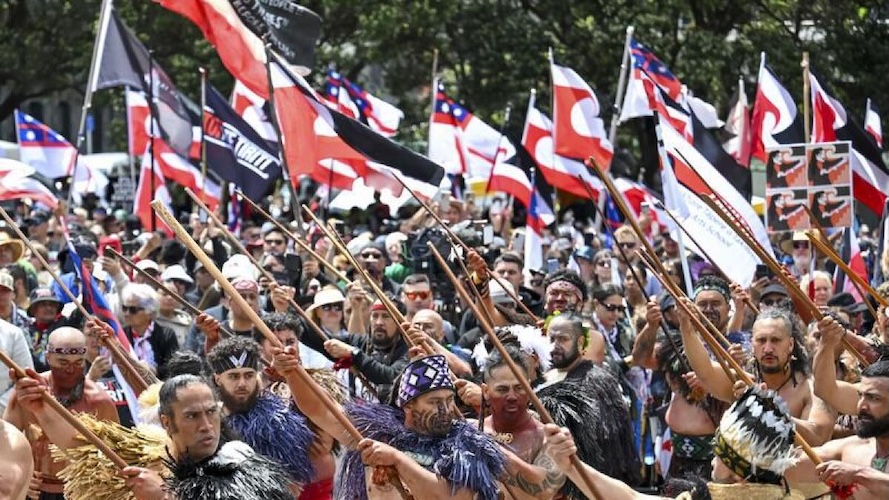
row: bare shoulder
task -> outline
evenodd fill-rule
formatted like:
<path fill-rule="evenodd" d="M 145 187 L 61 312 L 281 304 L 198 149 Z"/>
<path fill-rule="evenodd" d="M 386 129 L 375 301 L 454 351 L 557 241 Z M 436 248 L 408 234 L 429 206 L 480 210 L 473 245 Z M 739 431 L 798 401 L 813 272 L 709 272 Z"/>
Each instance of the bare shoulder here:
<path fill-rule="evenodd" d="M 2 423 L 2 428 L 0 428 L 0 435 L 3 435 L 0 439 L 0 448 L 6 454 L 23 452 L 30 456 L 30 445 L 23 433 L 14 426 L 5 421 L 0 420 Z"/>

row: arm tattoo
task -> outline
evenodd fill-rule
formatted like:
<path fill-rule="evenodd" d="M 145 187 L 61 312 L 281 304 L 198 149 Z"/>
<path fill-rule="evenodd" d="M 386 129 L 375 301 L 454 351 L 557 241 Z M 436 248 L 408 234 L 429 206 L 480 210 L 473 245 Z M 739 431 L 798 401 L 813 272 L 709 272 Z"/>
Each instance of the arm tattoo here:
<path fill-rule="evenodd" d="M 507 473 L 503 475 L 503 482 L 509 485 L 518 487 L 523 491 L 531 495 L 537 496 L 545 492 L 555 492 L 566 482 L 566 476 L 557 469 L 554 462 L 541 450 L 534 461 L 531 465 L 544 469 L 546 472 L 545 476 L 541 482 L 534 482 L 524 476 L 521 471 L 517 471 L 515 475 Z"/>

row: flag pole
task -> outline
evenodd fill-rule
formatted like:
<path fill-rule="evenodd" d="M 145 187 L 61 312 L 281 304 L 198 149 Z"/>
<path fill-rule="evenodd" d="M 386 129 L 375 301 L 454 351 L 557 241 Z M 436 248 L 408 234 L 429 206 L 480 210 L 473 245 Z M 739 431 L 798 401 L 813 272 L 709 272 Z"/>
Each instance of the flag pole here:
<path fill-rule="evenodd" d="M 436 47 L 433 52 L 433 59 L 431 71 L 431 87 L 430 91 L 431 105 L 431 110 L 429 120 L 429 130 L 431 131 L 433 121 L 435 116 L 437 95 L 438 83 L 439 50 Z M 432 146 L 431 141 L 428 141 L 427 146 L 427 157 L 431 154 Z"/>
<path fill-rule="evenodd" d="M 155 198 L 157 191 L 155 169 L 156 158 L 155 137 L 156 133 L 160 131 L 157 121 L 159 118 L 155 112 L 156 110 L 154 82 L 154 66 L 153 51 L 149 48 L 149 82 L 148 101 L 150 126 L 149 143 L 150 165 L 150 181 L 151 197 Z M 157 230 L 157 217 L 154 211 L 152 211 L 151 228 L 152 233 Z M 158 131 L 154 130 L 156 122 L 158 126 Z"/>
<path fill-rule="evenodd" d="M 616 145 L 616 137 L 619 119 L 622 109 L 622 100 L 626 87 L 628 73 L 629 69 L 630 47 L 634 32 L 634 26 L 628 26 L 626 29 L 626 34 L 617 89 L 614 102 L 612 119 L 610 124 L 609 139 L 612 145 Z"/>
<path fill-rule="evenodd" d="M 129 98 L 131 87 L 127 86 L 125 88 L 125 103 L 127 119 L 128 141 L 128 156 L 130 180 L 132 186 L 136 186 L 135 171 L 135 150 L 133 142 L 133 135 L 134 131 L 129 129 L 132 123 L 132 119 Z"/>
<path fill-rule="evenodd" d="M 554 92 L 552 91 L 553 87 L 552 66 L 554 63 L 553 47 L 548 48 L 547 58 L 550 65 L 550 72 L 549 70 L 550 78 L 551 100 L 551 109 L 554 109 Z M 552 128 L 554 129 L 550 131 L 552 136 L 551 164 L 554 168 L 556 164 L 555 141 L 555 127 Z M 553 203 L 553 207 L 556 213 L 558 213 L 558 188 L 553 185 L 553 195 L 554 199 Z"/>
<path fill-rule="evenodd" d="M 486 195 L 490 190 L 490 186 L 494 173 L 496 167 L 501 145 L 505 135 L 505 130 L 510 119 L 511 111 L 511 102 L 506 104 L 504 119 L 500 127 L 500 133 L 494 155 L 492 161 L 492 167 L 487 182 L 485 190 Z"/>
<path fill-rule="evenodd" d="M 659 157 L 661 164 L 661 172 L 663 176 L 663 169 L 672 168 L 672 164 L 666 152 L 662 135 L 662 130 L 660 122 L 660 116 L 658 111 L 652 109 L 656 135 L 656 140 Z M 693 290 L 689 264 L 685 246 L 683 233 L 681 230 L 677 232 L 677 240 L 680 256 L 680 261 L 686 286 L 686 292 L 689 296 L 693 295 L 692 290 Z"/>
<path fill-rule="evenodd" d="M 87 83 L 78 128 L 76 143 L 76 150 L 67 197 L 67 202 L 70 210 L 72 200 L 79 158 L 85 140 L 87 117 L 91 108 L 92 96 L 97 84 L 98 74 L 97 62 L 101 59 L 104 47 L 104 43 L 109 21 L 110 12 L 112 8 L 112 0 L 103 0 L 100 11 L 97 33 L 93 49 Z"/>
<path fill-rule="evenodd" d="M 207 83 L 208 71 L 203 67 L 199 67 L 198 71 L 200 76 L 200 97 L 201 101 L 200 136 L 200 154 L 202 181 L 202 191 L 206 194 L 207 174 L 207 154 L 205 136 L 205 128 L 204 115 L 207 104 L 206 94 L 207 92 Z"/>
<path fill-rule="evenodd" d="M 305 237 L 306 235 L 300 210 L 300 206 L 284 147 L 284 138 L 281 132 L 278 114 L 275 104 L 275 99 L 274 82 L 272 70 L 272 58 L 275 57 L 270 44 L 264 39 L 265 52 L 266 58 L 266 70 L 269 89 L 270 120 L 279 145 L 279 158 L 281 162 L 285 182 L 288 184 L 291 197 L 290 205 L 296 225 L 297 232 L 301 237 Z"/>
<path fill-rule="evenodd" d="M 803 51 L 801 65 L 803 73 L 803 101 L 804 123 L 804 134 L 805 132 L 804 143 L 809 144 L 811 136 L 810 107 L 811 92 L 809 74 L 809 53 Z"/>

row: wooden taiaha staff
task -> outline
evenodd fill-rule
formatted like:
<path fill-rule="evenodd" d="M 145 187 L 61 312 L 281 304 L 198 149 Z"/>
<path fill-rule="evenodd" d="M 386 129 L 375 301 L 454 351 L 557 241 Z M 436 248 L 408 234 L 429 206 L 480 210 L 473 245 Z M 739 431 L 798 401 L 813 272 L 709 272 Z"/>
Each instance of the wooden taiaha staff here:
<path fill-rule="evenodd" d="M 238 190 L 235 192 L 254 209 L 275 225 L 284 235 L 317 260 L 340 280 L 348 284 L 351 281 L 340 271 L 336 267 L 315 251 L 305 242 L 299 237 L 286 228 L 286 226 L 274 218 L 267 212 L 263 209 L 255 202 L 248 197 L 241 191 Z"/>
<path fill-rule="evenodd" d="M 187 310 L 193 316 L 197 316 L 203 313 L 202 311 L 182 297 L 175 291 L 163 284 L 153 276 L 137 266 L 134 262 L 121 254 L 111 247 L 106 247 L 105 252 L 109 253 L 141 276 L 158 291 L 162 291 Z M 234 336 L 234 333 L 220 323 L 220 334 L 224 337 L 229 337 Z"/>
<path fill-rule="evenodd" d="M 677 303 L 677 307 L 688 313 L 688 308 L 683 304 L 680 305 L 680 298 L 686 297 L 685 293 L 681 291 L 681 287 L 660 270 L 649 255 L 641 251 L 637 251 L 642 262 L 650 271 L 655 278 L 661 283 L 665 290 L 673 296 Z M 699 317 L 696 315 L 691 317 L 695 326 L 700 332 L 704 332 L 703 339 L 712 350 L 724 350 L 723 345 L 717 339 L 722 337 L 718 331 L 706 317 L 702 315 Z M 738 381 L 738 376 L 732 372 L 732 366 L 727 363 L 723 358 L 717 356 L 716 359 L 729 379 L 733 382 Z M 730 345 L 725 339 L 725 345 Z M 693 371 L 690 367 L 688 371 Z"/>
<path fill-rule="evenodd" d="M 831 241 L 824 229 L 809 207 L 805 205 L 802 205 L 809 217 L 817 232 L 810 235 L 807 231 L 807 236 L 812 242 L 825 256 L 836 264 L 846 275 L 851 281 L 862 298 L 865 298 L 868 293 L 872 296 L 883 306 L 889 305 L 889 302 L 873 289 L 867 281 L 861 279 L 859 275 L 851 270 L 851 269 L 835 251 L 832 246 L 825 243 Z M 877 318 L 877 312 L 869 300 L 863 300 L 867 307 L 873 318 Z M 814 238 L 818 238 L 819 234 L 821 239 L 816 244 Z"/>
<path fill-rule="evenodd" d="M 590 157 L 590 161 L 600 177 L 621 212 L 629 223 L 634 232 L 648 254 L 653 257 L 650 261 L 663 276 L 668 277 L 669 274 L 657 257 L 657 254 L 653 247 L 646 237 L 633 213 L 626 204 L 621 194 L 614 184 L 609 174 L 603 171 L 596 161 Z M 731 344 L 717 328 L 706 318 L 707 324 L 714 336 L 726 345 Z M 628 266 L 632 266 L 628 260 Z"/>
<path fill-rule="evenodd" d="M 195 203 L 210 216 L 228 240 L 234 245 L 236 250 L 246 256 L 251 263 L 265 278 L 271 282 L 276 282 L 274 276 L 262 266 L 257 260 L 230 231 L 200 200 L 195 197 L 193 193 L 189 193 Z M 320 327 L 316 324 L 299 304 L 291 297 L 287 297 L 288 306 L 296 311 L 299 316 L 316 332 L 323 341 L 329 340 L 329 338 Z M 370 392 L 375 393 L 373 386 L 360 371 L 353 367 L 349 369 L 362 381 L 362 383 Z M 191 191 L 186 187 L 187 192 Z M 267 361 L 265 364 L 270 365 Z"/>
<path fill-rule="evenodd" d="M 310 209 L 306 206 L 302 205 L 303 211 L 317 224 L 319 228 L 341 254 L 345 257 L 366 283 L 370 286 L 377 297 L 397 324 L 397 327 L 405 341 L 410 346 L 414 346 L 414 343 L 402 325 L 407 321 L 405 317 L 392 302 L 382 289 L 348 250 L 335 232 L 326 227 Z M 428 354 L 434 354 L 434 349 L 430 346 L 425 344 L 422 346 Z"/>
<path fill-rule="evenodd" d="M 734 223 L 731 219 L 713 199 L 704 195 L 699 195 L 702 201 L 706 204 L 754 251 L 762 262 L 770 268 L 775 276 L 781 281 L 788 293 L 807 309 L 815 320 L 820 321 L 825 316 L 809 297 L 775 260 L 759 243 L 754 237 Z M 864 368 L 871 364 L 845 337 L 842 341 L 844 346 L 859 362 Z"/>
<path fill-rule="evenodd" d="M 472 300 L 460 281 L 449 268 L 446 261 L 432 244 L 428 242 L 428 247 L 458 292 L 469 305 L 475 315 L 482 329 L 504 360 L 512 373 L 520 383 L 537 411 L 542 423 L 555 423 L 551 415 L 536 394 L 528 381 L 527 376 L 512 359 L 504 346 L 493 330 L 490 324 L 485 321 L 477 304 Z M 599 500 L 603 498 L 592 479 L 585 470 L 576 454 L 571 456 L 571 462 L 595 498 Z"/>
<path fill-rule="evenodd" d="M 99 339 L 108 349 L 115 362 L 129 374 L 132 388 L 137 396 L 151 384 L 160 381 L 148 370 L 139 371 L 131 361 L 130 357 L 124 352 L 117 339 L 112 335 L 99 335 Z M 26 247 L 30 250 L 33 257 L 37 258 L 43 267 L 82 314 L 85 320 L 96 320 L 95 316 L 87 311 L 81 302 L 59 276 L 53 268 L 33 246 L 30 240 L 26 237 L 4 209 L 0 206 L 0 215 L 13 230 Z M 84 287 L 89 285 L 83 283 Z"/>
<path fill-rule="evenodd" d="M 44 386 L 41 394 L 44 404 L 46 404 L 77 431 L 84 438 L 93 445 L 112 462 L 119 471 L 129 465 L 118 455 L 100 438 L 81 422 L 70 410 L 66 408 L 47 391 Z M 0 361 L 15 373 L 16 378 L 30 378 L 28 374 L 4 352 L 0 349 Z"/>
<path fill-rule="evenodd" d="M 155 212 L 168 226 L 192 254 L 203 264 L 205 269 L 211 274 L 230 299 L 240 307 L 254 324 L 254 328 L 262 334 L 271 345 L 283 350 L 285 347 L 277 337 L 254 310 L 222 274 L 213 261 L 194 240 L 167 209 L 159 199 L 150 203 Z M 297 365 L 295 372 L 300 381 L 308 387 L 325 408 L 337 421 L 357 444 L 364 438 L 351 422 L 341 408 L 312 378 L 301 365 Z M 351 443 L 342 443 L 348 446 Z M 396 477 L 395 482 L 400 482 Z"/>
<path fill-rule="evenodd" d="M 689 237 L 692 243 L 701 251 L 702 255 L 707 261 L 711 263 L 722 278 L 731 283 L 731 281 L 725 272 L 721 268 L 709 255 L 698 242 L 694 236 L 687 230 L 672 211 L 664 205 L 658 201 L 656 203 L 661 205 L 662 210 L 669 216 L 680 230 Z M 759 309 L 748 296 L 744 300 L 745 306 L 755 314 L 759 314 Z"/>
<path fill-rule="evenodd" d="M 432 208 L 423 200 L 399 177 L 395 176 L 404 189 L 416 200 L 427 213 L 435 219 L 438 224 L 445 232 L 452 246 L 460 246 L 467 252 L 473 249 L 460 239 Z M 520 308 L 536 322 L 540 320 L 522 301 L 518 295 L 518 291 L 511 291 L 504 283 L 502 278 L 488 268 L 488 273 L 490 277 L 496 281 L 517 305 Z M 467 272 L 467 278 L 469 275 L 468 270 L 463 270 Z"/>
<path fill-rule="evenodd" d="M 686 302 L 688 298 L 672 281 L 660 275 L 660 273 L 655 273 L 656 276 L 675 299 L 678 307 L 681 307 L 684 313 L 689 317 L 696 328 L 710 347 L 716 357 L 721 359 L 737 372 L 737 378 L 743 382 L 748 386 L 754 385 L 754 382 L 746 371 L 742 369 L 735 359 L 717 342 L 715 338 L 710 337 L 710 332 L 700 323 L 697 311 L 693 311 L 687 306 Z M 799 433 L 794 433 L 794 437 L 796 445 L 801 447 L 804 452 L 816 466 L 822 462 L 811 446 Z M 729 375 L 729 380 L 734 380 L 733 376 Z"/>
<path fill-rule="evenodd" d="M 578 175 L 577 179 L 584 188 L 595 209 L 599 215 L 607 232 L 615 242 L 613 229 L 607 222 L 607 216 L 599 205 L 595 202 L 596 197 L 588 183 L 583 179 L 582 175 Z M 658 328 L 663 332 L 666 339 L 676 353 L 678 361 L 686 373 L 692 371 L 685 357 L 672 336 L 659 324 Z M 628 267 L 640 289 L 647 303 L 651 298 L 644 286 L 642 286 L 643 281 L 634 266 L 628 264 Z M 625 262 L 630 263 L 629 257 L 620 245 L 616 245 L 617 249 L 622 256 Z"/>

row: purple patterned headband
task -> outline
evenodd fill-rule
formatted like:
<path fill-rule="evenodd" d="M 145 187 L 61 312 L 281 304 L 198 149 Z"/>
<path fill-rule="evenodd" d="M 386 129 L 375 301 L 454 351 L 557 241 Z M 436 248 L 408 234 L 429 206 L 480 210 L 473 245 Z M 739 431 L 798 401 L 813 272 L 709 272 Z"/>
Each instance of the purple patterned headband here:
<path fill-rule="evenodd" d="M 440 389 L 455 389 L 449 375 L 447 361 L 443 355 L 432 355 L 411 362 L 402 373 L 396 403 L 399 408 L 403 408 L 405 404 L 418 397 L 429 392 Z"/>

